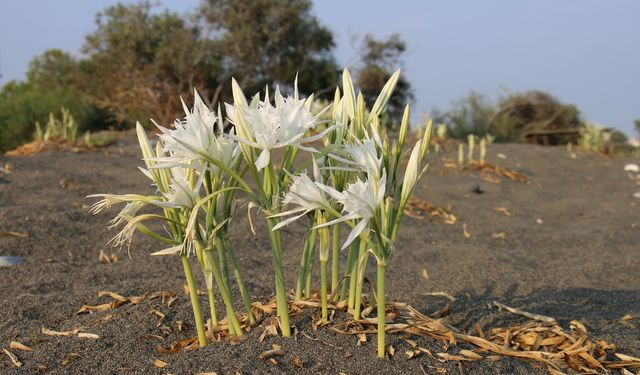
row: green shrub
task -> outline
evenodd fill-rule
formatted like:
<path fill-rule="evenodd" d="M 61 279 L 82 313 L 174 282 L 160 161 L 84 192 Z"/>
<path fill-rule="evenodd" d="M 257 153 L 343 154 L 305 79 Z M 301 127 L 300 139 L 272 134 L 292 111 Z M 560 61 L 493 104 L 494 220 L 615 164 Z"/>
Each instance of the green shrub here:
<path fill-rule="evenodd" d="M 611 140 L 611 134 L 606 128 L 596 124 L 589 123 L 585 123 L 583 127 L 580 132 L 580 137 L 578 143 L 579 146 L 586 149 L 594 151 L 604 151 L 609 144 Z"/>
<path fill-rule="evenodd" d="M 0 91 L 0 152 L 7 151 L 33 139 L 36 123 L 45 124 L 49 121 L 49 113 L 59 113 L 61 107 L 67 108 L 77 124 L 77 131 L 84 131 L 103 128 L 110 122 L 106 112 L 98 109 L 72 90 L 61 87 L 44 90 L 28 83 L 9 82 Z"/>
<path fill-rule="evenodd" d="M 116 140 L 116 135 L 111 132 L 101 133 L 97 134 L 93 134 L 89 131 L 87 131 L 84 136 L 84 142 L 87 147 L 93 148 L 100 147 L 104 147 L 114 143 Z"/>

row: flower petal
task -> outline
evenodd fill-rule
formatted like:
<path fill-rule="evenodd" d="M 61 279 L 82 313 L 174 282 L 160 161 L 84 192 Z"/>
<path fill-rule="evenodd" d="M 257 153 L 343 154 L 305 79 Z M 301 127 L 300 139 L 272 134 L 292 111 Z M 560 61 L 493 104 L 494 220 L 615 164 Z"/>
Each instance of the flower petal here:
<path fill-rule="evenodd" d="M 349 246 L 364 230 L 367 226 L 368 224 L 368 220 L 363 219 L 353 228 L 349 235 L 347 239 L 341 248 L 343 250 Z"/>
<path fill-rule="evenodd" d="M 255 165 L 258 171 L 262 170 L 264 168 L 269 164 L 270 158 L 270 150 L 266 149 L 263 149 L 258 159 L 256 160 Z"/>

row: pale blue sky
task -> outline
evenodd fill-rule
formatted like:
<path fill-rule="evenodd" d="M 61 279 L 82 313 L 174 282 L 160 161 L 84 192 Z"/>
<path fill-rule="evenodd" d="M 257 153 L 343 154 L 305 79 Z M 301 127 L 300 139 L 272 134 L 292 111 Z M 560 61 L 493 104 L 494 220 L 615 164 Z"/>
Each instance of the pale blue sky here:
<path fill-rule="evenodd" d="M 354 36 L 370 32 L 381 37 L 397 31 L 409 43 L 404 72 L 415 88 L 416 98 L 414 109 L 418 112 L 447 107 L 450 102 L 463 96 L 472 90 L 494 97 L 506 92 L 533 89 L 548 91 L 563 101 L 578 105 L 587 120 L 617 127 L 632 135 L 633 119 L 640 118 L 640 0 L 464 0 L 416 0 L 412 1 L 364 0 L 315 0 L 314 13 L 335 33 L 337 45 L 336 54 L 340 65 L 351 65 L 357 61 L 357 52 L 351 42 Z M 23 79 L 30 58 L 48 49 L 56 47 L 78 54 L 86 34 L 94 29 L 94 14 L 117 1 L 103 0 L 0 0 L 0 85 L 12 79 Z M 198 6 L 199 0 L 163 0 L 161 4 L 181 14 Z"/>

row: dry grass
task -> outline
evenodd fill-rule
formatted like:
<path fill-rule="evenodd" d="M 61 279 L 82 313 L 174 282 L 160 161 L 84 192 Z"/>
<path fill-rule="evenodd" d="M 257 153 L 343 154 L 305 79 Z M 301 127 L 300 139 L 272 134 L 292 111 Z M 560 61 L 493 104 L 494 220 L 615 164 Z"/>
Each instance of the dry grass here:
<path fill-rule="evenodd" d="M 452 206 L 444 207 L 437 206 L 416 197 L 410 197 L 405 208 L 404 213 L 407 216 L 415 219 L 422 220 L 428 219 L 433 222 L 437 219 L 447 224 L 455 224 L 457 220 L 456 216 L 452 212 Z"/>
<path fill-rule="evenodd" d="M 402 334 L 411 348 L 403 353 L 409 360 L 424 355 L 441 362 L 452 361 L 473 361 L 484 360 L 495 361 L 502 357 L 508 357 L 539 362 L 546 366 L 549 372 L 555 375 L 571 369 L 583 373 L 604 374 L 613 369 L 628 371 L 640 368 L 640 359 L 618 352 L 615 344 L 592 338 L 583 324 L 575 320 L 571 321 L 569 329 L 562 328 L 554 318 L 524 311 L 495 302 L 494 306 L 504 311 L 526 318 L 526 322 L 513 325 L 484 328 L 476 325 L 475 334 L 463 333 L 448 325 L 441 316 L 447 315 L 448 307 L 445 312 L 438 312 L 432 317 L 424 315 L 406 303 L 390 303 L 386 305 L 386 332 L 390 334 Z M 312 330 L 325 327 L 338 333 L 357 336 L 359 345 L 367 341 L 367 335 L 377 334 L 377 317 L 368 317 L 374 310 L 375 304 L 364 307 L 361 320 L 334 322 L 337 311 L 347 312 L 346 301 L 329 304 L 331 313 L 327 322 L 313 321 Z M 110 298 L 110 302 L 98 305 L 83 305 L 77 314 L 116 309 L 127 304 L 137 304 L 145 300 L 158 299 L 169 308 L 177 297 L 166 291 L 126 297 L 116 293 L 103 291 L 97 295 L 101 298 Z M 259 340 L 279 333 L 279 322 L 276 316 L 276 303 L 275 299 L 265 304 L 257 302 L 252 305 L 258 323 L 264 330 Z M 158 346 L 155 351 L 160 354 L 172 354 L 199 348 L 197 338 L 187 338 L 166 346 Z M 207 327 L 207 335 L 211 341 L 231 340 L 232 345 L 238 343 L 238 339 L 229 336 L 227 320 L 222 320 L 217 328 Z M 320 309 L 320 299 L 315 295 L 309 300 L 289 303 L 290 313 L 295 315 L 305 309 Z M 443 352 L 433 352 L 411 340 L 411 336 L 429 337 L 444 342 Z M 82 328 L 62 332 L 54 331 L 44 328 L 42 333 L 51 336 L 74 336 L 97 339 L 97 335 L 85 333 Z M 275 348 L 260 355 L 263 360 L 284 354 L 282 348 Z M 241 326 L 247 332 L 253 329 L 246 316 L 238 316 Z M 164 314 L 157 314 L 157 328 L 173 330 L 163 325 Z M 463 349 L 449 350 L 461 343 L 470 344 L 474 349 Z M 303 336 L 330 346 L 335 344 L 311 337 L 303 332 Z M 393 356 L 397 350 L 389 345 L 386 355 Z M 176 322 L 175 330 L 182 331 L 182 322 Z M 633 320 L 633 316 L 626 316 L 621 319 L 625 322 Z M 27 350 L 16 344 L 11 349 Z M 11 358 L 13 353 L 4 353 Z"/>

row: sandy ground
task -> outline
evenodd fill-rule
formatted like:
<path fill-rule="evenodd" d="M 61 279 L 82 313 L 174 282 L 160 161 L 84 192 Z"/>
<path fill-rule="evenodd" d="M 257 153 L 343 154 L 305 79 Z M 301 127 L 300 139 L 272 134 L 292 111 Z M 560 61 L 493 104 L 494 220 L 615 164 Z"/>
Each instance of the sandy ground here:
<path fill-rule="evenodd" d="M 127 137 L 117 145 L 97 152 L 52 151 L 30 156 L 1 158 L 12 165 L 11 174 L 0 173 L 0 230 L 27 233 L 26 237 L 0 236 L 0 256 L 20 256 L 25 261 L 18 265 L 0 268 L 0 347 L 6 348 L 13 339 L 34 348 L 31 352 L 12 350 L 25 365 L 18 371 L 1 352 L 0 373 L 80 373 L 87 374 L 154 373 L 193 374 L 201 371 L 222 374 L 280 373 L 413 374 L 427 373 L 467 374 L 546 374 L 546 368 L 536 363 L 506 358 L 498 361 L 439 362 L 424 355 L 408 361 L 403 354 L 409 347 L 399 334 L 387 337 L 398 353 L 392 359 L 378 360 L 375 356 L 375 337 L 358 347 L 356 337 L 337 334 L 327 329 L 311 330 L 312 311 L 291 318 L 299 333 L 295 340 L 272 337 L 257 341 L 263 330 L 259 325 L 250 332 L 246 341 L 234 346 L 222 341 L 199 350 L 170 355 L 156 354 L 155 347 L 195 335 L 188 299 L 182 291 L 183 277 L 180 262 L 174 258 L 152 258 L 146 255 L 162 246 L 138 235 L 131 249 L 131 258 L 121 251 L 117 262 L 109 264 L 98 261 L 99 250 L 112 251 L 104 245 L 115 233 L 106 228 L 112 213 L 90 216 L 86 195 L 100 192 L 123 193 L 150 189 L 148 182 L 134 167 L 141 164 L 134 138 Z M 484 181 L 477 172 L 444 171 L 440 158 L 455 156 L 451 153 L 432 155 L 433 166 L 415 193 L 420 198 L 440 206 L 450 206 L 458 220 L 454 225 L 405 217 L 396 251 L 387 272 L 388 299 L 409 303 L 428 315 L 443 307 L 448 300 L 425 293 L 444 292 L 456 297 L 445 321 L 462 331 L 470 331 L 476 323 L 486 328 L 523 320 L 488 305 L 495 301 L 527 311 L 554 317 L 565 329 L 573 318 L 585 324 L 592 338 L 601 338 L 616 344 L 619 352 L 640 356 L 640 229 L 640 200 L 631 197 L 637 188 L 622 169 L 628 159 L 579 153 L 577 160 L 571 159 L 564 148 L 506 144 L 489 146 L 487 161 L 519 171 L 528 177 L 528 183 L 505 180 L 498 184 Z M 232 235 L 253 300 L 267 301 L 272 292 L 271 260 L 265 223 L 259 221 L 256 236 L 251 236 L 244 210 L 240 210 Z M 81 305 L 105 303 L 96 294 L 104 289 L 128 296 L 167 290 L 179 297 L 170 308 L 157 299 L 93 314 L 75 315 Z M 286 277 L 289 288 L 294 286 L 304 226 L 295 224 L 284 232 Z M 42 327 L 60 331 L 80 327 L 101 337 L 87 340 L 76 336 L 53 337 L 40 334 Z M 178 320 L 185 323 L 187 331 L 170 333 L 163 341 L 150 335 L 165 336 L 156 325 L 155 308 L 166 315 L 164 324 L 174 328 Z M 286 355 L 277 358 L 278 365 L 257 357 L 274 343 L 282 345 Z M 420 338 L 417 343 L 436 352 L 459 350 L 432 339 Z M 635 328 L 617 322 L 624 314 L 635 316 Z M 153 365 L 154 359 L 161 359 L 169 365 L 162 370 Z M 97 319 L 115 312 L 111 320 L 98 324 Z M 294 367 L 292 360 L 299 359 L 304 368 Z M 463 222 L 471 237 L 463 236 Z M 501 152 L 507 159 L 495 157 Z"/>

